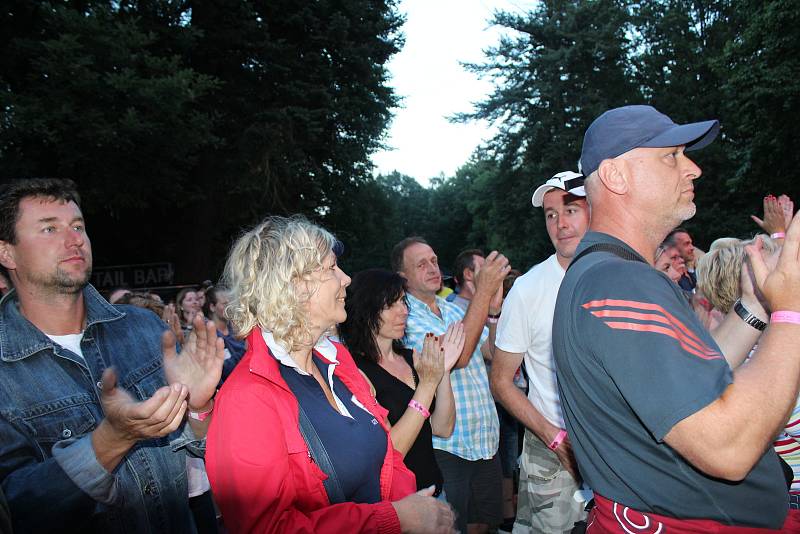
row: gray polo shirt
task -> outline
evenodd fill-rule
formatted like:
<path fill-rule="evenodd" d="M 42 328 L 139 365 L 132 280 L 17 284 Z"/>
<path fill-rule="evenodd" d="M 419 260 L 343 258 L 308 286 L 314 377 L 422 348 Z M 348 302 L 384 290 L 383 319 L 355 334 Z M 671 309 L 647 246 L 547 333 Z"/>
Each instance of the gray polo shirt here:
<path fill-rule="evenodd" d="M 698 471 L 662 440 L 676 423 L 714 402 L 733 380 L 732 372 L 711 335 L 702 326 L 676 284 L 645 263 L 626 260 L 608 252 L 593 252 L 580 259 L 568 270 L 560 289 L 554 314 L 553 345 L 565 422 L 581 472 L 590 486 L 600 495 L 637 510 L 688 519 L 712 519 L 728 525 L 780 528 L 787 513 L 787 489 L 777 456 L 770 446 L 745 479 L 737 483 L 712 478 Z M 578 247 L 578 252 L 595 243 L 615 243 L 634 251 L 606 233 L 588 232 Z"/>

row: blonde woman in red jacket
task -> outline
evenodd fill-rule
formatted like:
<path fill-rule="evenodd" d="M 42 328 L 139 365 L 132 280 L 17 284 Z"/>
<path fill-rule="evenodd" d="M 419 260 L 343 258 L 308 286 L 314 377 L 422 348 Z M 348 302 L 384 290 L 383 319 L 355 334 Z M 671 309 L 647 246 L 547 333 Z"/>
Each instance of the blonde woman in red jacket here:
<path fill-rule="evenodd" d="M 206 465 L 213 492 L 227 529 L 232 533 L 299 532 L 453 533 L 453 513 L 446 504 L 431 497 L 433 487 L 415 493 L 415 479 L 388 438 L 387 411 L 377 403 L 346 349 L 325 336 L 330 327 L 345 320 L 344 299 L 350 279 L 336 264 L 336 240 L 330 233 L 300 217 L 270 217 L 240 238 L 231 251 L 225 270 L 226 283 L 231 289 L 231 301 L 226 313 L 237 331 L 247 336 L 247 353 L 217 395 L 207 440 Z M 298 422 L 302 411 L 322 445 L 309 447 Z"/>

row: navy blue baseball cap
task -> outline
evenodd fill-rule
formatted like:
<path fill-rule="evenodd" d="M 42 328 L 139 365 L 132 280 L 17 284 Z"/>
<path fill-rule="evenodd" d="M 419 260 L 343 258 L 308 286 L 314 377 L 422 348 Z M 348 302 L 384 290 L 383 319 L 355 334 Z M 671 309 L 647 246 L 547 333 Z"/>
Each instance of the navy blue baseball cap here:
<path fill-rule="evenodd" d="M 579 165 L 580 171 L 586 176 L 597 170 L 603 160 L 616 157 L 638 147 L 659 148 L 685 145 L 687 151 L 700 149 L 711 143 L 719 133 L 719 120 L 712 120 L 682 125 L 676 124 L 668 117 L 649 105 L 631 105 L 609 110 L 594 120 L 585 133 Z"/>

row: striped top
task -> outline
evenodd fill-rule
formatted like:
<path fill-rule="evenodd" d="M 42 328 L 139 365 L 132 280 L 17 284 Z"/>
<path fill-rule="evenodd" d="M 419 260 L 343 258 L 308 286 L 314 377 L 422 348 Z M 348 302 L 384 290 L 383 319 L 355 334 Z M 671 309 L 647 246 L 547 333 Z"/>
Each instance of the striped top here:
<path fill-rule="evenodd" d="M 773 443 L 775 450 L 788 465 L 792 468 L 794 475 L 792 484 L 790 490 L 790 494 L 800 495 L 800 397 L 798 400 L 784 430 Z"/>

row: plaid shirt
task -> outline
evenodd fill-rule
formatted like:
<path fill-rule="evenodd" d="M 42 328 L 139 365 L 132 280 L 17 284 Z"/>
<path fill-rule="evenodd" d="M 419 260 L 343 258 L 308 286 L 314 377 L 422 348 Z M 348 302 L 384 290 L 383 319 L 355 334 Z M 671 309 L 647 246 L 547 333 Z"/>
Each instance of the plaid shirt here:
<path fill-rule="evenodd" d="M 443 450 L 467 460 L 490 459 L 497 453 L 499 438 L 499 423 L 494 401 L 490 391 L 487 373 L 480 347 L 488 337 L 488 330 L 485 326 L 467 367 L 451 371 L 451 381 L 454 395 L 456 411 L 455 427 L 452 436 L 446 439 L 433 436 L 433 448 Z M 407 292 L 409 314 L 406 325 L 406 334 L 403 341 L 406 346 L 421 351 L 425 334 L 431 332 L 437 335 L 443 334 L 449 324 L 462 320 L 465 314 L 458 306 L 439 297 L 435 297 L 442 317 L 437 316 L 427 305 Z"/>

